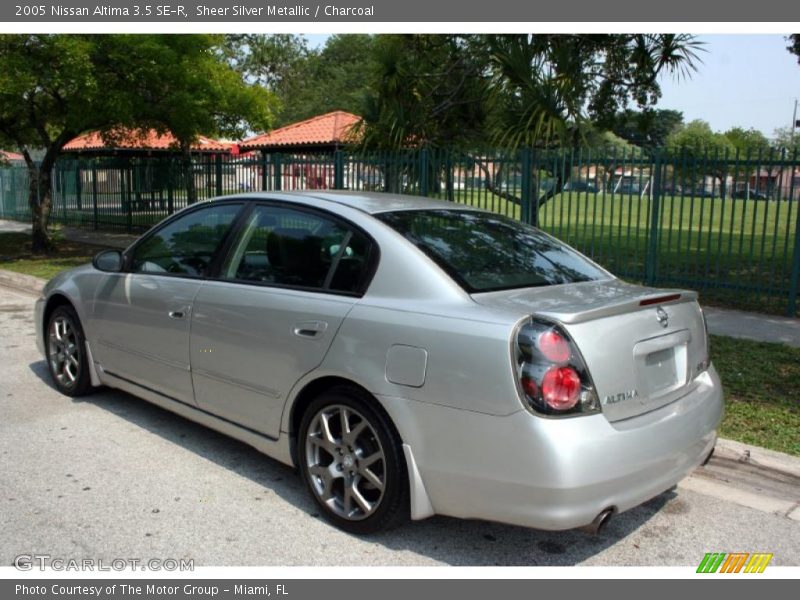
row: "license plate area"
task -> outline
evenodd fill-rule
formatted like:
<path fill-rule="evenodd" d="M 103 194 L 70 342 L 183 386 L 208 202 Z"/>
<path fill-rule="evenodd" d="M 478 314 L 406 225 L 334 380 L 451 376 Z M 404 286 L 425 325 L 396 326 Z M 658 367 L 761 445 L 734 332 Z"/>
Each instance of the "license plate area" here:
<path fill-rule="evenodd" d="M 677 332 L 643 341 L 638 343 L 634 348 L 634 356 L 637 373 L 638 388 L 642 394 L 641 400 L 646 403 L 649 399 L 659 398 L 676 390 L 687 384 L 688 370 L 688 344 L 691 336 L 687 330 Z"/>
<path fill-rule="evenodd" d="M 644 358 L 644 363 L 646 387 L 645 390 L 648 396 L 665 389 L 671 388 L 677 383 L 676 348 L 667 348 L 659 351 L 648 353 Z"/>

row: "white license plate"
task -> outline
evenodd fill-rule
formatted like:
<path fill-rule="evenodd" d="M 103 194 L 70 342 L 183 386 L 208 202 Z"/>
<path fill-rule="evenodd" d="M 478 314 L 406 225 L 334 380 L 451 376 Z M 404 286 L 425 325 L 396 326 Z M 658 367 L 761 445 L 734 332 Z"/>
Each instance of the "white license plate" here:
<path fill-rule="evenodd" d="M 677 370 L 675 352 L 675 348 L 668 348 L 663 350 L 650 353 L 645 358 L 645 378 L 648 394 L 660 391 L 675 385 L 677 381 Z"/>

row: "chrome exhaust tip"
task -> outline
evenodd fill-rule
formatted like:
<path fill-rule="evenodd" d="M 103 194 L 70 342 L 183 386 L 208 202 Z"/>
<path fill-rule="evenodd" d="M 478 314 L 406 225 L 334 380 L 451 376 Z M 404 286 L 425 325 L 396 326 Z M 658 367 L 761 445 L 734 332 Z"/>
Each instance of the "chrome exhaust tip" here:
<path fill-rule="evenodd" d="M 602 529 L 606 526 L 615 512 L 613 508 L 607 508 L 599 513 L 590 524 L 584 526 L 579 528 L 580 530 L 593 535 L 599 534 Z"/>

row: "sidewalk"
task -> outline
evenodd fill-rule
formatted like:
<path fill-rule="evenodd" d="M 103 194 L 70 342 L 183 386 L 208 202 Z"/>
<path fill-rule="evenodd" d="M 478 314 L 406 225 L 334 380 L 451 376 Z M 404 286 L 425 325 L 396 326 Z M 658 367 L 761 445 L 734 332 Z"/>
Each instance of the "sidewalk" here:
<path fill-rule="evenodd" d="M 78 242 L 113 248 L 119 248 L 124 249 L 136 240 L 140 236 L 133 234 L 97 231 L 67 227 L 62 227 L 60 231 L 64 238 L 68 240 Z M 31 232 L 31 224 L 29 224 L 10 220 L 0 219 L 0 233 L 5 232 Z"/>
<path fill-rule="evenodd" d="M 794 347 L 800 347 L 800 319 L 712 307 L 704 307 L 710 333 L 719 335 L 758 341 L 781 342 Z"/>

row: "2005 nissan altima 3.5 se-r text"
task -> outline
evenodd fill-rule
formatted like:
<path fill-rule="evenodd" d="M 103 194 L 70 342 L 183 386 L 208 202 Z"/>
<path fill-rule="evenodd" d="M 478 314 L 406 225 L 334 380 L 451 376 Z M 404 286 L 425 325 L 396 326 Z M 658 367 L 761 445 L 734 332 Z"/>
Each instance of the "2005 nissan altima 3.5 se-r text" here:
<path fill-rule="evenodd" d="M 296 466 L 325 517 L 344 530 L 363 534 L 436 514 L 483 519 L 553 530 L 586 526 L 596 530 L 613 514 L 633 507 L 669 489 L 711 455 L 723 409 L 721 384 L 709 358 L 705 321 L 694 292 L 646 288 L 625 283 L 561 242 L 532 227 L 498 215 L 452 203 L 394 195 L 350 192 L 247 194 L 192 205 L 153 228 L 125 251 L 104 250 L 89 265 L 62 273 L 49 282 L 36 305 L 37 339 L 58 390 L 75 397 L 102 385 L 121 389 L 252 445 L 274 459 Z"/>

